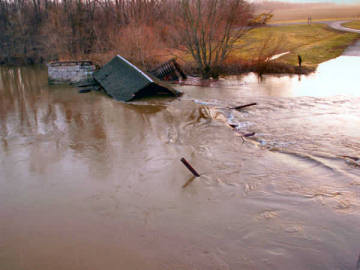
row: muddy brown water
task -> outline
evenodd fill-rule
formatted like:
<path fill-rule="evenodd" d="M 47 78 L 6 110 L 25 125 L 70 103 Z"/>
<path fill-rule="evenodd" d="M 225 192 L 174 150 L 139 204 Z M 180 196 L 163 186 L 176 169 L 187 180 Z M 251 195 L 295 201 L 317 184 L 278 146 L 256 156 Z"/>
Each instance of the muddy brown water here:
<path fill-rule="evenodd" d="M 345 156 L 360 157 L 360 94 L 358 75 L 347 77 L 351 69 L 331 73 L 331 67 L 359 65 L 359 59 L 341 57 L 321 65 L 317 74 L 308 77 L 266 76 L 260 81 L 252 74 L 237 78 L 226 78 L 207 87 L 174 86 L 186 94 L 178 100 L 151 98 L 125 105 L 100 93 L 78 94 L 75 88 L 63 86 L 48 86 L 46 69 L 41 68 L 0 68 L 0 270 L 142 269 L 355 269 L 360 251 L 360 163 Z M 184 156 L 201 174 L 200 178 L 192 179 L 191 174 L 179 160 Z M 252 102 L 259 104 L 239 112 L 227 108 L 233 106 Z M 243 142 L 239 134 L 256 131 L 256 136 Z M 235 131 L 228 124 L 238 125 Z"/>

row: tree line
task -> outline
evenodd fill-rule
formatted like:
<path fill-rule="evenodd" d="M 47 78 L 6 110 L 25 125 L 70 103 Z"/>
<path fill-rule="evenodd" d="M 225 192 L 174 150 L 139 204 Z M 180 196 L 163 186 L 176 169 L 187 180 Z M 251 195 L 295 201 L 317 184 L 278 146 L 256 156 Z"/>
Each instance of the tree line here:
<path fill-rule="evenodd" d="M 252 7 L 243 0 L 0 0 L 0 64 L 29 64 L 55 60 L 70 60 L 91 59 L 101 64 L 115 54 L 121 54 L 135 63 L 145 68 L 149 68 L 157 64 L 159 56 L 175 50 L 184 50 L 191 55 L 196 66 L 205 77 L 210 75 L 225 59 L 235 43 L 243 33 L 248 21 L 252 16 Z"/>

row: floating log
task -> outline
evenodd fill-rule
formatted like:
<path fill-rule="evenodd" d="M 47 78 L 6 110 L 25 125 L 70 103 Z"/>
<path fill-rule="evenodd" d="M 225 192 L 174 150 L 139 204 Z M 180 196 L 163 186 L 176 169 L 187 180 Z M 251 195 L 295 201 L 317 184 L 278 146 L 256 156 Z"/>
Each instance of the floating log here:
<path fill-rule="evenodd" d="M 255 132 L 251 132 L 251 133 L 242 134 L 240 133 L 238 134 L 241 134 L 240 137 L 242 139 L 242 143 L 246 142 L 245 141 L 245 139 L 243 138 L 254 136 L 255 134 Z"/>
<path fill-rule="evenodd" d="M 242 105 L 230 108 L 231 109 L 240 110 L 247 107 L 257 105 L 257 103 L 251 103 L 243 105 Z"/>
<path fill-rule="evenodd" d="M 192 174 L 196 177 L 200 177 L 200 174 L 189 164 L 185 158 L 181 158 L 181 162 L 186 166 L 188 170 L 190 170 Z"/>
<path fill-rule="evenodd" d="M 86 88 L 88 89 L 81 89 L 77 92 L 80 93 L 87 93 L 92 91 L 92 89 L 90 88 Z"/>
<path fill-rule="evenodd" d="M 360 159 L 358 157 L 348 156 L 344 155 L 346 156 L 342 156 L 343 158 L 347 158 L 355 161 L 358 161 Z"/>
<path fill-rule="evenodd" d="M 255 135 L 255 132 L 251 132 L 253 133 L 248 133 L 241 136 L 243 137 L 250 137 Z"/>

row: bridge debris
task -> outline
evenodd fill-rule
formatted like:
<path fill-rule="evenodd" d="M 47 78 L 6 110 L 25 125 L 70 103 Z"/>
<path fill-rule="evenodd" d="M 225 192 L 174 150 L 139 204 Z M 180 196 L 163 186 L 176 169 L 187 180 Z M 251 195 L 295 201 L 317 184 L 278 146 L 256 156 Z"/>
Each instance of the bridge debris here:
<path fill-rule="evenodd" d="M 90 61 L 57 61 L 55 62 L 51 62 L 47 64 L 48 70 L 48 80 L 49 84 L 56 84 L 77 83 L 85 82 L 91 80 L 92 80 L 92 73 L 96 70 L 96 66 Z"/>
<path fill-rule="evenodd" d="M 124 58 L 117 54 L 111 61 L 104 65 L 105 66 L 93 74 L 94 79 L 102 86 L 106 93 L 117 100 L 124 101 L 129 101 L 135 98 L 157 94 L 164 94 L 179 97 L 182 93 L 178 91 L 151 75 L 144 72 Z"/>
<path fill-rule="evenodd" d="M 174 58 L 162 64 L 158 67 L 149 72 L 159 79 L 169 81 L 176 81 L 180 79 L 186 80 L 187 78 L 186 74 L 183 71 L 180 66 L 176 61 Z"/>
<path fill-rule="evenodd" d="M 79 93 L 86 93 L 92 90 L 100 90 L 101 88 L 110 96 L 121 101 L 129 101 L 135 98 L 153 95 L 168 95 L 177 97 L 183 94 L 160 80 L 178 80 L 180 77 L 186 80 L 186 76 L 177 62 L 173 59 L 163 64 L 149 73 L 143 71 L 118 54 L 109 62 L 99 69 L 90 61 L 68 61 L 52 62 L 48 64 L 48 78 L 49 84 L 69 83 L 79 88 Z"/>

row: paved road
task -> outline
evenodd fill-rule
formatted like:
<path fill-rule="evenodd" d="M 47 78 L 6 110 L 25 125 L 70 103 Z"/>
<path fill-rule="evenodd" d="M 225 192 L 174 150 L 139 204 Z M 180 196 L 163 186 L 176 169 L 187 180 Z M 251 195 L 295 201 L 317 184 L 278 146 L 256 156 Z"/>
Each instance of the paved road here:
<path fill-rule="evenodd" d="M 359 33 L 360 35 L 360 30 L 353 29 L 345 27 L 344 27 L 340 24 L 342 24 L 350 21 L 348 20 L 346 21 L 331 21 L 321 22 L 319 23 L 324 23 L 328 25 L 328 26 L 332 28 L 341 31 L 350 32 Z"/>
<path fill-rule="evenodd" d="M 360 30 L 344 27 L 341 24 L 352 21 L 353 20 L 334 20 L 332 21 L 314 21 L 311 23 L 315 24 L 318 23 L 326 24 L 330 27 L 337 30 L 346 32 L 350 32 L 359 33 L 360 35 Z M 269 26 L 275 26 L 288 25 L 307 24 L 307 22 L 301 22 L 285 23 L 281 23 L 281 22 L 279 23 L 269 24 Z"/>
<path fill-rule="evenodd" d="M 348 22 L 349 21 L 333 21 L 329 22 L 326 22 L 326 24 L 330 27 L 340 31 L 350 32 L 359 33 L 360 35 L 360 30 L 353 29 L 341 26 L 341 24 Z M 343 52 L 342 56 L 360 56 L 360 40 L 358 40 L 358 41 L 351 45 Z"/>
<path fill-rule="evenodd" d="M 321 23 L 326 24 L 330 27 L 339 31 L 349 32 L 358 33 L 360 34 L 360 30 L 353 29 L 345 27 L 344 28 L 341 24 L 351 21 L 352 20 L 343 20 L 339 21 L 322 21 L 312 22 L 315 23 Z M 342 55 L 345 56 L 360 56 L 360 40 L 358 40 L 358 41 L 351 45 L 344 51 Z M 283 23 L 275 24 L 270 25 L 272 26 L 286 25 L 303 24 L 307 24 L 307 22 L 298 22 L 296 23 L 287 23 L 281 24 Z"/>

